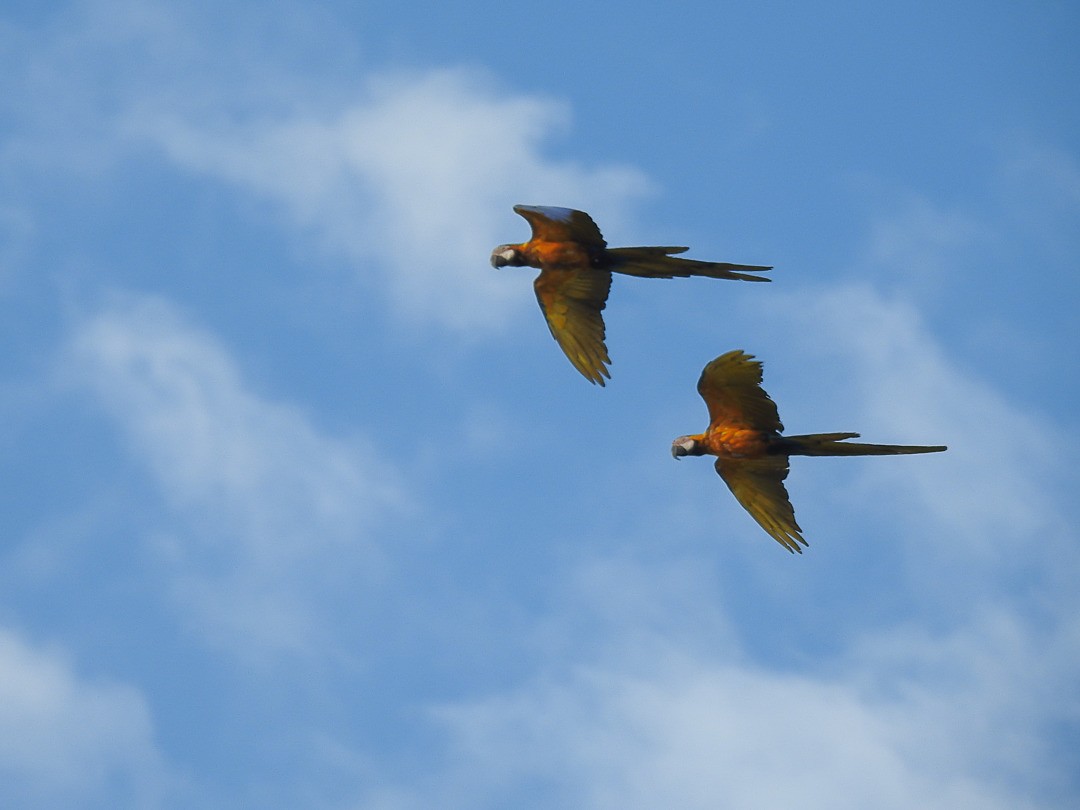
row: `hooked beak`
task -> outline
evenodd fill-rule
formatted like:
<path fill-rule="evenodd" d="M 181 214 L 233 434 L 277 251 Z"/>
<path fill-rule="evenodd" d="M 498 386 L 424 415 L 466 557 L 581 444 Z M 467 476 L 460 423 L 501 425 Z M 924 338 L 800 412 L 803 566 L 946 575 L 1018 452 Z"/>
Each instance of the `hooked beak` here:
<path fill-rule="evenodd" d="M 692 437 L 680 437 L 673 442 L 671 448 L 672 457 L 678 460 L 685 456 L 696 454 L 697 447 L 697 443 Z"/>
<path fill-rule="evenodd" d="M 520 264 L 517 250 L 513 247 L 509 245 L 500 245 L 494 249 L 491 255 L 490 260 L 492 267 L 498 268 L 510 265 L 516 265 Z"/>

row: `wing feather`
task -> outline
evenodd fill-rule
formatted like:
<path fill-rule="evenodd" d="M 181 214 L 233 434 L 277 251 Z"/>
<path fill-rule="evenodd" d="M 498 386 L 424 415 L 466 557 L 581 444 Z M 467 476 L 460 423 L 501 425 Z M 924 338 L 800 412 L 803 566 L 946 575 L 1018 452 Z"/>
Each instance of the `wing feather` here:
<path fill-rule="evenodd" d="M 605 343 L 605 327 L 602 315 L 611 286 L 611 273 L 597 270 L 554 270 L 541 272 L 534 283 L 535 292 L 552 334 L 572 364 L 590 381 L 603 386 L 605 377 L 611 378 L 606 365 L 610 363 Z"/>
<path fill-rule="evenodd" d="M 739 459 L 721 458 L 716 461 L 716 470 L 739 502 L 766 532 L 790 551 L 801 553 L 800 545 L 808 546 L 796 521 L 789 496 L 783 482 L 788 473 L 789 463 L 786 454 L 752 459 Z"/>
<path fill-rule="evenodd" d="M 528 221 L 532 229 L 532 238 L 537 241 L 550 242 L 575 242 L 590 248 L 601 249 L 606 248 L 606 243 L 597 225 L 588 214 L 582 211 L 567 208 L 542 206 L 515 205 L 513 210 Z"/>
<path fill-rule="evenodd" d="M 783 428 L 776 405 L 762 387 L 762 363 L 740 350 L 734 350 L 718 357 L 705 366 L 698 383 L 698 391 L 707 405 L 711 425 L 737 425 L 767 432 L 782 432 Z"/>

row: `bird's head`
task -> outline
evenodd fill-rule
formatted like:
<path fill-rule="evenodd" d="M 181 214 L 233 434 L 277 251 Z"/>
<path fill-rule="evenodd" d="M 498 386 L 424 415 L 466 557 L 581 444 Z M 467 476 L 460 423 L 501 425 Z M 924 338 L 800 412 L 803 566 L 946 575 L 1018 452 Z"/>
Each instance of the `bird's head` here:
<path fill-rule="evenodd" d="M 676 460 L 688 455 L 695 456 L 699 456 L 706 453 L 706 449 L 699 436 L 688 435 L 680 437 L 673 441 L 671 449 L 672 455 Z"/>
<path fill-rule="evenodd" d="M 505 266 L 525 266 L 525 260 L 519 245 L 507 244 L 498 246 L 494 249 L 491 255 L 490 260 L 493 267 L 497 268 Z"/>

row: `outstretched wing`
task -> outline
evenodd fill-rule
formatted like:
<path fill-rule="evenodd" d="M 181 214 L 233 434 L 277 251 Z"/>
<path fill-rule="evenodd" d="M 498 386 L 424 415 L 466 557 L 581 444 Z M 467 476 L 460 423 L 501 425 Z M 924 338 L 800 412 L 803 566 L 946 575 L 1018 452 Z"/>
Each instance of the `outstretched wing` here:
<path fill-rule="evenodd" d="M 606 366 L 610 362 L 605 345 L 605 329 L 602 314 L 610 290 L 611 276 L 610 272 L 595 270 L 550 270 L 541 272 L 534 283 L 535 292 L 552 334 L 573 365 L 590 381 L 603 386 L 605 377 L 611 378 Z"/>
<path fill-rule="evenodd" d="M 551 242 L 575 242 L 587 247 L 601 250 L 606 247 L 606 243 L 598 227 L 589 215 L 582 211 L 559 207 L 515 205 L 513 210 L 528 221 L 532 229 L 532 240 Z"/>
<path fill-rule="evenodd" d="M 741 459 L 721 458 L 716 461 L 716 470 L 739 502 L 766 532 L 790 551 L 802 553 L 799 544 L 808 545 L 802 536 L 787 492 L 783 482 L 788 473 L 789 464 L 787 455 L 776 455 L 753 459 Z"/>
<path fill-rule="evenodd" d="M 761 386 L 762 378 L 762 364 L 741 350 L 735 350 L 719 356 L 705 366 L 698 383 L 698 391 L 707 405 L 711 425 L 735 425 L 770 432 L 781 432 L 783 427 L 775 404 Z"/>

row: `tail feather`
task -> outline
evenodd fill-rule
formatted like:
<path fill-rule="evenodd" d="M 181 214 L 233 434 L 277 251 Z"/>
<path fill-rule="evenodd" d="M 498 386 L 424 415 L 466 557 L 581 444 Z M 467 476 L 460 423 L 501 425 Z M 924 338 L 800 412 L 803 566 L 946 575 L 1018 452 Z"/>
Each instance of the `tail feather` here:
<path fill-rule="evenodd" d="M 858 433 L 827 433 L 782 437 L 775 446 L 778 451 L 793 455 L 820 456 L 847 456 L 880 455 L 915 454 L 946 451 L 946 446 L 919 446 L 855 443 L 844 440 L 860 437 Z"/>
<path fill-rule="evenodd" d="M 772 280 L 749 273 L 760 273 L 772 270 L 772 266 L 755 266 L 708 262 L 679 258 L 672 258 L 672 254 L 685 252 L 688 248 L 684 247 L 632 247 L 608 249 L 604 252 L 611 260 L 609 270 L 638 277 L 661 278 L 690 277 L 694 276 L 752 281 L 768 281 Z"/>

